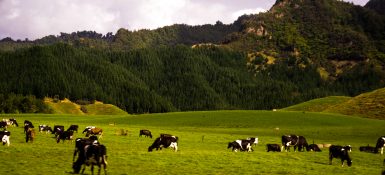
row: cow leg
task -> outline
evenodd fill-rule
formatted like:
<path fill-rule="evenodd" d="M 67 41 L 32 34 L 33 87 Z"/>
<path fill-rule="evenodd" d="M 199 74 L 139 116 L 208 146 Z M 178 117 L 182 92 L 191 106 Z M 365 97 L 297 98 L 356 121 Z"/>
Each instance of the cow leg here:
<path fill-rule="evenodd" d="M 382 156 L 383 152 L 384 147 L 381 147 L 381 154 Z"/>
<path fill-rule="evenodd" d="M 345 160 L 341 159 L 342 166 L 341 167 L 345 166 L 344 165 L 344 161 Z"/>
<path fill-rule="evenodd" d="M 329 154 L 329 165 L 332 165 L 332 158 L 333 158 L 331 154 Z"/>

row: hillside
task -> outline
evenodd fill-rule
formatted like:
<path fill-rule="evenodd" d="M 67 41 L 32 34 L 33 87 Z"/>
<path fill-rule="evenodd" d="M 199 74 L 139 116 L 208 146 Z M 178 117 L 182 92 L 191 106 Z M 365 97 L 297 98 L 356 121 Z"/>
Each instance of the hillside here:
<path fill-rule="evenodd" d="M 336 96 L 328 97 L 317 99 L 312 100 L 292 106 L 283 109 L 281 110 L 296 111 L 322 112 L 345 114 L 348 115 L 359 116 L 369 118 L 380 119 L 385 120 L 385 88 L 381 88 L 370 92 L 364 93 L 354 97 L 348 97 Z"/>
<path fill-rule="evenodd" d="M 52 113 L 55 114 L 63 114 L 84 115 L 122 115 L 127 114 L 126 112 L 113 105 L 109 104 L 104 104 L 101 102 L 97 102 L 93 104 L 81 105 L 74 103 L 67 99 L 61 100 L 54 100 L 50 98 L 46 98 L 45 97 L 44 102 L 50 108 Z"/>
<path fill-rule="evenodd" d="M 382 15 L 385 15 L 385 1 L 381 0 L 370 0 L 365 6 L 365 7 L 373 10 Z"/>
<path fill-rule="evenodd" d="M 282 108 L 313 99 L 330 96 L 354 96 L 385 86 L 385 17 L 367 8 L 336 0 L 278 0 L 268 12 L 258 14 L 241 16 L 232 24 L 223 24 L 219 21 L 214 25 L 191 26 L 179 24 L 152 30 L 129 31 L 123 28 L 112 34 L 102 35 L 92 31 L 74 32 L 70 34 L 62 33 L 58 36 L 48 36 L 32 41 L 13 41 L 10 37 L 0 41 L 0 94 L 12 94 L 33 95 L 39 98 L 58 96 L 75 101 L 81 99 L 96 100 L 115 105 L 129 113 L 146 113 L 180 111 L 232 109 L 271 109 Z"/>

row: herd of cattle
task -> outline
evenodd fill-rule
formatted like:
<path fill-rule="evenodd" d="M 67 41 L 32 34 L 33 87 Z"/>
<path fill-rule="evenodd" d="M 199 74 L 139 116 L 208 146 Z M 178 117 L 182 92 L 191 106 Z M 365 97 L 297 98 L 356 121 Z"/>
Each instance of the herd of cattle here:
<path fill-rule="evenodd" d="M 86 166 L 91 166 L 92 175 L 95 165 L 99 167 L 98 174 L 100 174 L 101 166 L 103 166 L 105 174 L 107 170 L 107 150 L 105 146 L 99 143 L 98 139 L 102 138 L 103 130 L 94 126 L 87 126 L 82 133 L 87 138 L 79 138 L 75 139 L 75 150 L 73 156 L 73 167 L 74 173 L 79 173 L 83 165 L 82 174 L 84 171 Z M 308 144 L 305 137 L 294 135 L 283 135 L 281 139 L 282 143 L 280 144 L 266 144 L 267 152 L 275 152 L 290 151 L 290 147 L 293 146 L 294 151 L 308 151 L 321 152 L 320 147 L 316 144 Z M 56 125 L 52 128 L 47 125 L 39 125 L 38 129 L 42 134 L 42 132 L 54 134 L 57 142 L 68 140 L 73 140 L 74 132 L 78 133 L 79 125 L 71 125 L 66 131 L 62 125 Z M 176 152 L 178 149 L 178 137 L 170 134 L 159 134 L 161 135 L 154 140 L 153 144 L 148 147 L 148 152 L 152 152 L 153 149 L 160 150 L 163 148 L 171 148 Z M 329 164 L 332 164 L 332 158 L 340 158 L 343 167 L 346 160 L 348 166 L 352 166 L 352 161 L 348 153 L 352 151 L 351 145 L 342 146 L 338 145 L 328 145 L 329 149 Z M 251 137 L 249 138 L 236 140 L 228 143 L 228 149 L 231 148 L 233 152 L 241 151 L 245 151 L 249 152 L 254 151 L 251 146 L 258 144 L 258 137 Z M 11 133 L 5 129 L 9 126 L 19 126 L 16 119 L 3 119 L 0 123 L 0 128 L 4 128 L 0 133 L 0 137 L 3 145 L 7 144 L 9 147 Z M 385 146 L 385 136 L 378 137 L 378 139 L 375 147 L 369 146 L 362 146 L 358 149 L 363 152 L 378 153 L 383 154 L 383 150 Z M 36 134 L 32 122 L 25 120 L 24 123 L 24 132 L 26 136 L 26 142 L 33 142 Z M 151 131 L 143 129 L 139 131 L 139 137 L 143 136 L 152 138 Z M 76 162 L 74 158 L 78 155 Z"/>

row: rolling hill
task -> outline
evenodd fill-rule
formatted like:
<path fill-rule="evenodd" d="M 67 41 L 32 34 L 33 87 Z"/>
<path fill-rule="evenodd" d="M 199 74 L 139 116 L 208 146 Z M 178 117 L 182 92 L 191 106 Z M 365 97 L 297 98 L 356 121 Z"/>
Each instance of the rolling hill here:
<path fill-rule="evenodd" d="M 385 120 L 385 87 L 380 89 L 376 90 L 370 92 L 364 93 L 354 97 L 346 97 L 338 96 L 328 97 L 317 99 L 312 100 L 300 104 L 285 108 L 282 110 L 297 111 L 322 112 L 336 113 L 355 116 L 359 116 L 368 118 L 379 119 Z"/>
<path fill-rule="evenodd" d="M 52 113 L 55 114 L 62 114 L 83 115 L 123 115 L 128 113 L 124 111 L 113 105 L 109 104 L 104 104 L 101 102 L 95 102 L 94 104 L 80 105 L 73 102 L 67 99 L 61 100 L 56 101 L 50 98 L 44 98 L 44 103 L 49 106 L 50 109 L 52 109 Z"/>

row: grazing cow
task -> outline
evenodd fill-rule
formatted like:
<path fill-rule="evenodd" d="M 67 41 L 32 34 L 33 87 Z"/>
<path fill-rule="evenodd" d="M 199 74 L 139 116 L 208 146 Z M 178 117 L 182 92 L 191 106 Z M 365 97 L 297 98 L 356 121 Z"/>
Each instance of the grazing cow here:
<path fill-rule="evenodd" d="M 75 160 L 75 158 L 78 152 L 84 151 L 83 147 L 84 148 L 87 145 L 89 145 L 93 143 L 99 139 L 95 136 L 91 136 L 88 138 L 77 138 L 75 141 L 75 148 L 73 156 L 73 163 Z M 83 153 L 84 155 L 84 152 Z"/>
<path fill-rule="evenodd" d="M 229 142 L 228 145 L 228 149 L 231 148 L 233 149 L 231 150 L 237 152 L 238 150 L 242 151 L 246 151 L 250 152 L 253 151 L 253 150 L 251 146 L 254 142 L 250 140 L 236 140 L 232 142 Z"/>
<path fill-rule="evenodd" d="M 170 147 L 174 149 L 175 152 L 177 152 L 178 148 L 178 137 L 167 134 L 161 134 L 161 136 L 156 139 L 155 140 L 153 144 L 148 148 L 148 152 L 152 152 L 152 150 L 156 148 L 156 150 L 160 149 L 161 151 L 162 147 L 166 148 Z"/>
<path fill-rule="evenodd" d="M 281 150 L 290 151 L 290 146 L 294 146 L 294 152 L 298 146 L 298 151 L 303 151 L 305 150 L 303 149 L 308 147 L 308 144 L 305 138 L 306 137 L 294 135 L 283 135 L 282 138 L 282 143 Z"/>
<path fill-rule="evenodd" d="M 139 137 L 142 137 L 140 136 L 145 135 L 145 137 L 149 137 L 152 138 L 152 136 L 151 131 L 143 129 L 141 130 L 140 131 Z"/>
<path fill-rule="evenodd" d="M 359 149 L 361 152 L 375 153 L 378 153 L 378 151 L 376 152 L 376 147 L 371 146 L 367 145 L 368 146 L 360 146 Z"/>
<path fill-rule="evenodd" d="M 307 147 L 307 151 L 321 152 L 321 150 L 318 146 L 317 144 L 311 144 Z"/>
<path fill-rule="evenodd" d="M 39 132 L 44 132 L 45 131 L 47 133 L 52 133 L 53 131 L 51 127 L 47 125 L 39 125 Z"/>
<path fill-rule="evenodd" d="M 75 132 L 75 130 L 77 134 L 79 126 L 77 125 L 71 125 L 67 130 L 67 131 L 71 131 Z"/>
<path fill-rule="evenodd" d="M 82 134 L 83 134 L 92 129 L 93 128 L 97 128 L 94 126 L 88 126 L 83 130 Z"/>
<path fill-rule="evenodd" d="M 19 126 L 16 120 L 17 119 L 12 118 L 10 120 L 9 118 L 10 124 L 11 125 L 16 125 L 17 128 Z"/>
<path fill-rule="evenodd" d="M 4 146 L 6 143 L 8 147 L 10 144 L 10 139 L 9 141 L 10 137 L 10 132 L 6 130 L 2 131 L 0 131 L 0 138 Z"/>
<path fill-rule="evenodd" d="M 65 131 L 64 126 L 60 125 L 54 125 L 54 127 L 52 133 L 53 135 L 54 133 L 56 138 L 57 136 L 58 135 L 64 131 Z"/>
<path fill-rule="evenodd" d="M 28 130 L 26 132 L 26 141 L 28 144 L 28 141 L 34 142 L 33 141 L 35 137 L 35 132 L 33 128 L 28 128 Z"/>
<path fill-rule="evenodd" d="M 376 144 L 376 148 L 375 153 L 378 153 L 378 150 L 381 149 L 381 156 L 383 154 L 383 150 L 385 145 L 385 136 L 380 136 L 382 137 L 379 137 Z"/>
<path fill-rule="evenodd" d="M 89 137 L 91 135 L 100 135 L 99 138 L 102 138 L 103 132 L 104 131 L 100 128 L 90 128 L 92 129 L 88 129 L 82 132 L 86 132 L 86 137 Z"/>
<path fill-rule="evenodd" d="M 18 128 L 18 124 L 16 120 L 17 119 L 11 118 L 9 119 L 4 119 L 2 120 L 2 124 L 0 124 L 0 128 L 3 127 L 16 125 Z M 5 125 L 4 123 L 5 121 Z"/>
<path fill-rule="evenodd" d="M 73 132 L 72 130 L 70 131 L 64 131 L 58 134 L 56 138 L 57 143 L 61 142 L 59 141 L 62 140 L 64 144 L 65 139 L 66 140 L 72 140 L 73 136 Z"/>
<path fill-rule="evenodd" d="M 34 128 L 34 125 L 32 124 L 33 123 L 27 120 L 25 120 L 24 123 L 24 133 L 26 133 L 27 132 L 29 128 Z"/>
<path fill-rule="evenodd" d="M 278 144 L 269 144 L 265 145 L 267 146 L 267 152 L 273 151 L 274 152 L 281 152 L 281 146 Z"/>
<path fill-rule="evenodd" d="M 344 166 L 344 161 L 346 160 L 349 167 L 352 165 L 352 161 L 349 155 L 349 150 L 351 150 L 351 146 L 345 146 L 333 145 L 329 147 L 329 162 L 330 166 L 332 163 L 332 159 L 335 158 L 340 158 L 341 160 L 342 166 Z"/>
<path fill-rule="evenodd" d="M 85 165 L 84 166 L 82 170 L 82 174 L 83 174 L 87 164 L 87 166 L 91 165 L 91 170 L 92 174 L 94 174 L 93 169 L 94 171 L 94 165 L 96 165 L 99 167 L 98 174 L 100 174 L 101 169 L 101 165 L 103 165 L 105 175 L 106 173 L 107 175 L 107 156 L 106 152 L 107 152 L 106 148 L 104 145 L 100 145 L 98 141 L 96 140 L 92 141 L 91 139 L 85 139 L 81 138 L 76 140 L 76 145 L 74 155 L 75 156 L 77 151 L 78 153 L 79 151 L 78 158 L 75 162 L 74 161 L 72 167 L 74 171 L 76 174 L 80 172 L 81 166 Z"/>

